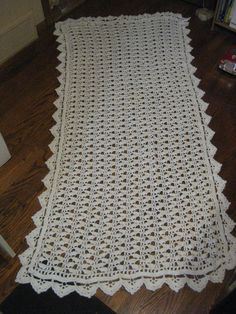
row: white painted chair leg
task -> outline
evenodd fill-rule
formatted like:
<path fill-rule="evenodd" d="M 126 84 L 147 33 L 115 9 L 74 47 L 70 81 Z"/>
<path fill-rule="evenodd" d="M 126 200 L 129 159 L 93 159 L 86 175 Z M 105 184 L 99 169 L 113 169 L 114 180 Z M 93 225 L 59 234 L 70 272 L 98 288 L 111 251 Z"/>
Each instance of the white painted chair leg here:
<path fill-rule="evenodd" d="M 11 157 L 10 153 L 6 144 L 1 133 L 0 134 L 0 166 L 1 166 L 7 162 Z"/>
<path fill-rule="evenodd" d="M 0 248 L 9 255 L 13 258 L 16 254 L 13 249 L 12 249 L 1 235 L 0 236 Z"/>

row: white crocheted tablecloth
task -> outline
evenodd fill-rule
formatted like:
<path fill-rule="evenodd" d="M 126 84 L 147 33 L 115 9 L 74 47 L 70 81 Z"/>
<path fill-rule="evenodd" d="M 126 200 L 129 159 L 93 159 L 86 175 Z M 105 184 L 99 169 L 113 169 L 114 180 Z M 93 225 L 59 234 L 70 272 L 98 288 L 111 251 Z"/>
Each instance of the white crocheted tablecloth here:
<path fill-rule="evenodd" d="M 192 59 L 187 27 L 189 21 L 178 14 L 168 13 L 158 13 L 150 15 L 70 19 L 56 24 L 60 55 L 58 99 L 55 104 L 59 110 L 53 115 L 57 123 L 51 130 L 55 138 L 50 147 L 54 154 L 47 163 L 50 171 L 44 181 L 47 190 L 40 196 L 41 210 L 33 217 L 36 227 L 27 239 L 29 247 L 20 257 L 22 267 L 16 279 L 19 283 L 30 283 L 38 293 L 51 287 L 61 297 L 75 290 L 82 295 L 92 296 L 99 287 L 107 294 L 113 294 L 122 286 L 133 294 L 143 283 L 149 289 L 154 290 L 166 283 L 176 292 L 187 283 L 193 290 L 201 291 L 209 281 L 222 282 L 225 270 L 235 267 L 235 239 L 231 234 L 234 224 L 225 212 L 229 204 L 222 193 L 225 183 L 218 175 L 221 166 L 213 159 L 216 150 L 210 141 L 214 133 L 207 127 L 210 118 L 205 112 L 207 105 L 202 99 L 203 93 L 198 87 L 199 80 L 194 76 L 195 69 L 191 64 Z"/>

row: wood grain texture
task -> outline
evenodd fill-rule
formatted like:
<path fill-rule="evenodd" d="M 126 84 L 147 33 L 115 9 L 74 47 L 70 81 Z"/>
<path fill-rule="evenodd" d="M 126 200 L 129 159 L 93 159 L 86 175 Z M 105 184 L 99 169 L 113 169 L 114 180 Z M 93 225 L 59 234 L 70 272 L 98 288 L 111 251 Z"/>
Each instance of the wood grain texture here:
<path fill-rule="evenodd" d="M 40 207 L 37 197 L 44 189 L 42 181 L 48 170 L 45 164 L 51 153 L 48 144 L 53 140 L 49 130 L 54 123 L 52 115 L 55 110 L 53 103 L 57 96 L 54 90 L 58 86 L 56 65 L 58 64 L 55 38 L 49 34 L 41 37 L 40 48 L 23 57 L 24 62 L 19 62 L 18 66 L 11 67 L 0 83 L 0 129 L 9 147 L 13 158 L 0 169 L 0 232 L 18 254 L 26 249 L 25 237 L 34 227 L 31 217 Z M 196 74 L 201 80 L 200 86 L 206 93 L 203 99 L 209 103 L 208 113 L 213 116 L 210 126 L 216 133 L 212 141 L 218 149 L 215 158 L 223 164 L 220 174 L 227 182 L 224 192 L 231 203 L 229 214 L 232 218 L 236 219 L 236 101 L 236 79 L 218 70 L 218 62 L 221 56 L 229 46 L 235 42 L 235 34 L 219 29 L 210 32 L 210 23 L 202 23 L 195 16 L 195 7 L 187 2 L 166 0 L 87 0 L 79 9 L 70 13 L 70 17 L 89 16 L 152 13 L 159 11 L 169 11 L 181 13 L 186 17 L 192 16 L 190 24 L 194 59 L 193 63 L 198 69 Z M 197 293 L 186 287 L 178 293 L 173 292 L 166 286 L 154 292 L 142 288 L 132 296 L 122 289 L 112 297 L 98 291 L 97 296 L 117 313 L 121 314 L 142 313 L 162 314 L 207 313 L 214 303 L 222 297 L 231 279 L 231 273 L 227 272 L 224 282 L 220 284 L 209 283 L 206 289 L 202 293 Z M 15 287 L 14 279 L 19 266 L 19 261 L 17 257 L 0 264 L 0 300 L 4 299 Z"/>

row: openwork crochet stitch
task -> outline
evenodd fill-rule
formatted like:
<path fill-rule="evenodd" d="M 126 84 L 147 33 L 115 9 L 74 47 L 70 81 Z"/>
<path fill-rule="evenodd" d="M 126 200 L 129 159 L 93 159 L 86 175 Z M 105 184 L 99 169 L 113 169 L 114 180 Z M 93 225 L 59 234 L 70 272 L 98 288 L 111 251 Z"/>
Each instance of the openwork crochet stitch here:
<path fill-rule="evenodd" d="M 213 159 L 216 150 L 210 141 L 214 133 L 207 126 L 211 118 L 205 113 L 207 105 L 202 99 L 203 93 L 198 87 L 199 80 L 194 76 L 195 69 L 191 64 L 192 59 L 187 27 L 189 21 L 178 14 L 166 13 L 150 15 L 70 19 L 56 24 L 60 54 L 58 99 L 55 104 L 58 108 L 54 118 L 57 123 L 51 130 L 55 138 L 50 146 L 53 154 L 47 164 L 50 171 L 44 182 L 47 189 L 40 197 L 41 209 L 33 218 L 37 228 L 27 237 L 29 248 L 20 256 L 22 267 L 16 279 L 21 283 L 31 283 L 35 290 L 40 292 L 52 287 L 58 295 L 63 296 L 73 291 L 91 297 L 99 287 L 107 294 L 113 294 L 122 286 L 133 294 L 143 283 L 149 289 L 158 289 L 164 282 L 177 291 L 186 284 L 198 291 L 202 290 L 209 280 L 216 282 L 223 281 L 225 270 L 235 267 L 235 239 L 231 234 L 234 224 L 225 212 L 229 204 L 222 193 L 225 183 L 218 175 L 221 166 Z"/>

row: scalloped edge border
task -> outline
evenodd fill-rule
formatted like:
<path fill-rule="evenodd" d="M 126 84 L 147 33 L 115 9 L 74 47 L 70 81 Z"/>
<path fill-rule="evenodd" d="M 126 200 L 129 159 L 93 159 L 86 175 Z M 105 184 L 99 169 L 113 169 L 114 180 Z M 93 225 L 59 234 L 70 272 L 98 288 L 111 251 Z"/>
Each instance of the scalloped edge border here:
<path fill-rule="evenodd" d="M 41 208 L 32 218 L 36 227 L 26 238 L 29 248 L 19 256 L 22 266 L 17 275 L 16 281 L 20 283 L 30 283 L 35 290 L 39 293 L 52 288 L 57 295 L 62 297 L 74 291 L 84 296 L 89 297 L 95 294 L 98 288 L 108 295 L 112 295 L 123 286 L 126 290 L 132 294 L 136 292 L 143 284 L 150 290 L 156 290 L 162 287 L 163 284 L 167 284 L 171 289 L 177 292 L 187 284 L 191 288 L 199 292 L 204 289 L 209 281 L 216 283 L 224 280 L 225 270 L 233 269 L 236 265 L 236 239 L 231 233 L 234 228 L 235 224 L 226 212 L 230 204 L 223 193 L 226 182 L 218 175 L 222 166 L 214 158 L 217 149 L 211 142 L 215 132 L 207 126 L 212 118 L 206 112 L 208 105 L 202 98 L 205 93 L 198 87 L 200 80 L 194 74 L 197 69 L 191 64 L 194 58 L 191 53 L 193 49 L 190 44 L 191 39 L 188 35 L 191 30 L 187 28 L 189 23 L 189 18 L 185 18 L 180 14 L 169 12 L 158 13 L 151 14 L 110 16 L 105 17 L 83 17 L 79 19 L 81 23 L 90 21 L 103 22 L 116 20 L 117 22 L 129 19 L 136 20 L 142 18 L 149 18 L 159 16 L 179 19 L 183 27 L 184 39 L 184 43 L 186 51 L 187 63 L 197 100 L 200 105 L 199 113 L 202 117 L 204 123 L 201 123 L 206 139 L 206 149 L 209 163 L 213 169 L 212 173 L 215 183 L 217 183 L 216 192 L 219 200 L 220 214 L 224 228 L 225 235 L 228 240 L 228 249 L 226 261 L 219 268 L 207 275 L 201 278 L 197 278 L 197 283 L 194 276 L 190 277 L 177 275 L 171 278 L 146 275 L 137 275 L 137 277 L 129 280 L 122 278 L 113 281 L 113 287 L 107 282 L 104 283 L 100 282 L 91 284 L 90 290 L 83 288 L 83 285 L 76 284 L 70 285 L 52 280 L 45 280 L 35 277 L 29 270 L 31 260 L 37 247 L 37 240 L 45 228 L 43 222 L 47 215 L 47 204 L 53 184 L 54 177 L 56 170 L 56 162 L 59 154 L 60 138 L 61 131 L 63 124 L 61 117 L 63 110 L 66 85 L 66 57 L 67 53 L 65 36 L 61 30 L 61 25 L 78 22 L 77 20 L 69 19 L 64 22 L 58 22 L 54 33 L 57 37 L 59 55 L 57 57 L 60 62 L 56 69 L 60 72 L 58 79 L 60 85 L 56 90 L 58 98 L 54 103 L 57 109 L 53 116 L 56 123 L 50 130 L 54 138 L 49 147 L 53 153 L 46 163 L 50 171 L 42 181 L 47 189 L 39 196 Z"/>

